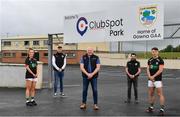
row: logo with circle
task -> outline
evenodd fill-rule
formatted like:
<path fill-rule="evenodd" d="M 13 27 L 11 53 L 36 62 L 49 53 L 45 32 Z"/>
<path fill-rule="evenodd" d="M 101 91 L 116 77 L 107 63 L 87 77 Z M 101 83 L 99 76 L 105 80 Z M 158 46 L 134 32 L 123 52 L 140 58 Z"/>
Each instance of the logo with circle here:
<path fill-rule="evenodd" d="M 80 17 L 77 22 L 76 26 L 78 33 L 82 36 L 85 34 L 88 28 L 88 23 L 86 19 L 87 18 L 81 17 Z"/>

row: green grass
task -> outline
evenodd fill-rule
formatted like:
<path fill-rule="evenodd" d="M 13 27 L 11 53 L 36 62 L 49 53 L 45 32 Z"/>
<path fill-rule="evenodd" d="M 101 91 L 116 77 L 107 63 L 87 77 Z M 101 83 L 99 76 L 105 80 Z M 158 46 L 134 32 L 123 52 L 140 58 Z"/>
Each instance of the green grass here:
<path fill-rule="evenodd" d="M 160 54 L 161 58 L 166 59 L 180 59 L 180 52 L 160 52 Z M 137 57 L 141 59 L 145 58 L 149 58 L 152 57 L 151 53 L 149 52 L 146 53 L 146 52 L 143 53 L 142 51 L 141 53 L 137 53 Z"/>

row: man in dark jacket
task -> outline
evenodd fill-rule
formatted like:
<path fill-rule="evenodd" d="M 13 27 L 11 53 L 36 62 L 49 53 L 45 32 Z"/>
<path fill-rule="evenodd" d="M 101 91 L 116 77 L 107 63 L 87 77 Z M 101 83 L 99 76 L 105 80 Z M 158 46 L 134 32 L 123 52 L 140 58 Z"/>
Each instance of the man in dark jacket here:
<path fill-rule="evenodd" d="M 140 63 L 136 60 L 136 55 L 135 53 L 131 53 L 131 60 L 127 62 L 126 69 L 125 68 L 127 76 L 128 88 L 128 96 L 127 101 L 124 102 L 126 103 L 130 103 L 131 101 L 131 89 L 133 83 L 134 89 L 135 102 L 137 105 L 138 101 L 138 88 L 137 90 L 138 84 L 138 77 L 141 71 L 140 67 Z"/>
<path fill-rule="evenodd" d="M 66 95 L 63 93 L 63 84 L 64 70 L 66 66 L 66 58 L 65 54 L 62 53 L 62 47 L 60 46 L 58 46 L 57 51 L 57 53 L 53 55 L 52 59 L 52 63 L 54 71 L 54 96 L 57 96 L 57 88 L 59 80 L 60 82 L 60 95 L 62 96 Z"/>
<path fill-rule="evenodd" d="M 100 61 L 98 56 L 94 55 L 93 48 L 89 47 L 88 46 L 87 53 L 84 55 L 83 56 L 80 61 L 80 68 L 82 72 L 83 82 L 83 90 L 82 99 L 82 103 L 80 107 L 82 109 L 86 109 L 86 105 L 88 89 L 89 83 L 91 83 L 92 88 L 93 92 L 94 106 L 94 110 L 99 110 L 99 108 L 97 104 L 98 104 L 98 100 L 97 83 L 98 73 L 100 69 Z"/>

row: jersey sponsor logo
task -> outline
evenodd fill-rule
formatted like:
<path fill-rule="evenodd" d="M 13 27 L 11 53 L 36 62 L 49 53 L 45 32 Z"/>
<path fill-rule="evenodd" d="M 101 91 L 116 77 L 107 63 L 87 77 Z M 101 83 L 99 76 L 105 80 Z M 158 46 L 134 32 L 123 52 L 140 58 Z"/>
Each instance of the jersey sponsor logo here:
<path fill-rule="evenodd" d="M 157 70 L 158 69 L 158 65 L 152 65 L 149 67 L 153 70 Z"/>
<path fill-rule="evenodd" d="M 31 67 L 34 68 L 38 65 L 37 64 L 31 61 L 30 64 Z"/>

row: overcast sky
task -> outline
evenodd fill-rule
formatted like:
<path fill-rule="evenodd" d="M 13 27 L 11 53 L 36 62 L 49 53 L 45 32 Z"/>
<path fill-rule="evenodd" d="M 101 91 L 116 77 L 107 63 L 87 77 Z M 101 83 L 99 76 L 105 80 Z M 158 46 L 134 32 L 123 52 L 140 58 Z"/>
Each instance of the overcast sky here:
<path fill-rule="evenodd" d="M 63 17 L 66 15 L 96 11 L 110 9 L 115 7 L 119 7 L 123 5 L 132 4 L 137 4 L 141 1 L 142 2 L 143 0 L 0 0 L 0 29 L 1 35 L 2 37 L 7 36 L 8 33 L 9 36 L 26 35 L 46 35 L 49 33 L 56 33 L 63 32 Z M 156 1 L 161 2 L 164 4 L 165 8 L 165 24 L 170 23 L 180 23 L 180 0 L 144 0 L 144 3 L 145 2 Z"/>
<path fill-rule="evenodd" d="M 1 8 L 0 6 L 1 14 L 0 16 L 1 20 L 1 30 L 2 28 L 1 34 L 5 36 L 7 32 L 10 35 L 35 35 L 52 33 L 61 32 L 63 31 L 62 26 L 63 28 L 63 17 L 66 15 L 95 11 L 114 8 L 115 7 L 119 7 L 122 5 L 131 4 L 135 4 L 140 3 L 138 2 L 143 0 L 141 0 L 0 0 L 1 2 Z M 180 0 L 144 0 L 145 1 L 158 1 L 164 3 L 165 7 L 165 23 L 179 23 L 180 19 Z"/>

